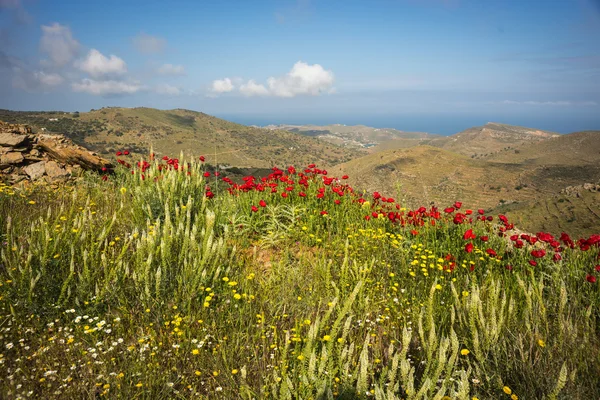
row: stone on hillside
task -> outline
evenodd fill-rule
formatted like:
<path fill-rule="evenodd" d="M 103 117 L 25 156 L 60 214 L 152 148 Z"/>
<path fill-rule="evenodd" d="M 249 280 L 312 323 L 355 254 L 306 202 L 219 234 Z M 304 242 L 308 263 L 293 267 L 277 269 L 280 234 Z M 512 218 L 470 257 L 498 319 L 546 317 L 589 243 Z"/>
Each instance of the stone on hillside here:
<path fill-rule="evenodd" d="M 0 132 L 0 146 L 9 147 L 15 147 L 19 146 L 27 141 L 28 141 L 29 137 L 25 135 L 21 135 L 10 132 Z"/>
<path fill-rule="evenodd" d="M 28 175 L 31 180 L 36 180 L 40 178 L 46 173 L 45 164 L 43 161 L 41 161 L 36 163 L 27 166 L 27 167 L 23 168 L 24 172 Z"/>
<path fill-rule="evenodd" d="M 53 180 L 58 180 L 68 178 L 70 175 L 67 171 L 54 161 L 49 161 L 45 162 L 45 171 L 47 176 Z"/>
<path fill-rule="evenodd" d="M 22 163 L 24 159 L 23 155 L 19 152 L 8 152 L 10 153 L 3 154 L 0 158 L 0 164 L 17 164 Z"/>
<path fill-rule="evenodd" d="M 112 164 L 108 161 L 98 156 L 86 149 L 80 146 L 71 143 L 63 137 L 47 135 L 40 135 L 36 144 L 37 149 L 46 154 L 52 159 L 63 164 L 71 165 L 76 164 L 87 170 L 101 171 L 103 167 L 112 168 Z"/>

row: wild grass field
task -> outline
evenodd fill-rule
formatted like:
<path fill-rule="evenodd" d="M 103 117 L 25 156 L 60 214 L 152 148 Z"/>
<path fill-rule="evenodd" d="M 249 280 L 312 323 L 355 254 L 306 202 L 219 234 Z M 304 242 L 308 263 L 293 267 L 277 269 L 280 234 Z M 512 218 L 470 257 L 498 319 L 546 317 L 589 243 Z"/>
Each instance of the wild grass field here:
<path fill-rule="evenodd" d="M 385 194 L 361 192 L 317 167 L 275 169 L 266 179 L 246 178 L 239 184 L 207 170 L 200 160 L 158 159 L 138 162 L 125 157 L 117 171 L 104 177 L 89 173 L 69 186 L 0 187 L 0 398 L 84 399 L 88 398 L 131 399 L 203 398 L 216 399 L 512 399 L 600 399 L 600 288 L 600 235 L 579 239 L 520 232 L 502 215 L 487 215 L 484 210 L 466 210 L 458 199 L 448 199 L 448 208 L 423 207 L 412 210 Z"/>

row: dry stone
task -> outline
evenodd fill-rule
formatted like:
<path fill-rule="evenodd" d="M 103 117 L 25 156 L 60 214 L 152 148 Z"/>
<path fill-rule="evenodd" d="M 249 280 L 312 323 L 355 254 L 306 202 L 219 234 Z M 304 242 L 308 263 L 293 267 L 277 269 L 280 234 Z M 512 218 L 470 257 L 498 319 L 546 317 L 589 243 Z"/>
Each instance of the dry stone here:
<path fill-rule="evenodd" d="M 45 167 L 46 175 L 53 180 L 58 180 L 67 178 L 71 175 L 55 161 L 48 161 L 46 162 L 45 163 Z"/>
<path fill-rule="evenodd" d="M 18 164 L 24 161 L 24 159 L 23 155 L 19 152 L 8 152 L 10 153 L 3 154 L 0 158 L 0 164 Z"/>
<path fill-rule="evenodd" d="M 21 145 L 28 141 L 29 137 L 25 135 L 16 134 L 12 132 L 0 132 L 0 146 L 7 147 L 16 147 Z"/>
<path fill-rule="evenodd" d="M 39 179 L 44 175 L 46 171 L 45 166 L 45 162 L 41 161 L 27 166 L 23 168 L 24 172 L 28 175 L 31 180 L 35 180 Z"/>
<path fill-rule="evenodd" d="M 14 184 L 24 179 L 37 180 L 44 177 L 50 181 L 57 181 L 68 179 L 72 176 L 77 176 L 81 170 L 93 170 L 98 172 L 113 169 L 113 165 L 108 161 L 100 157 L 96 154 L 81 146 L 75 144 L 63 135 L 49 134 L 34 134 L 29 126 L 24 125 L 8 124 L 0 121 L 0 179 Z"/>

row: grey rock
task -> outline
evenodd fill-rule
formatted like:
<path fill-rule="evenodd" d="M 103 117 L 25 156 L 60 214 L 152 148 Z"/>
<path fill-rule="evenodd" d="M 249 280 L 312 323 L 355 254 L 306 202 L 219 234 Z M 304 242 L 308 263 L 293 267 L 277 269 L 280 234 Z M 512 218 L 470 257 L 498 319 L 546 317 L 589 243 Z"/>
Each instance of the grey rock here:
<path fill-rule="evenodd" d="M 29 176 L 31 180 L 36 180 L 40 178 L 46 173 L 45 164 L 42 160 L 42 162 L 39 162 L 29 165 L 23 169 L 25 173 Z"/>
<path fill-rule="evenodd" d="M 45 163 L 45 168 L 46 174 L 49 178 L 58 180 L 61 179 L 67 178 L 71 175 L 67 171 L 54 161 L 48 161 L 46 162 Z"/>

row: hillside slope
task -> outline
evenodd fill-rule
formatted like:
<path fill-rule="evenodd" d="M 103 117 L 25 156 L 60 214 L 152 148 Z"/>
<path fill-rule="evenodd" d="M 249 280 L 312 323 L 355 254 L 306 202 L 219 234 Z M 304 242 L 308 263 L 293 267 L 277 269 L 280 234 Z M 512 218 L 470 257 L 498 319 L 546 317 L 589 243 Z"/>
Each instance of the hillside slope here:
<path fill-rule="evenodd" d="M 431 146 L 419 146 L 408 149 L 389 150 L 365 156 L 337 166 L 331 171 L 335 174 L 350 174 L 353 186 L 370 191 L 377 191 L 394 196 L 408 206 L 429 203 L 441 205 L 456 200 L 463 201 L 467 207 L 479 207 L 496 211 L 500 207 L 513 204 L 516 216 L 519 210 L 524 210 L 533 202 L 556 196 L 565 187 L 600 181 L 600 165 L 533 165 L 501 163 L 475 159 Z M 583 226 L 581 232 L 594 231 Z M 578 219 L 583 222 L 583 216 Z"/>
<path fill-rule="evenodd" d="M 36 130 L 45 130 L 49 132 L 63 133 L 79 143 L 100 153 L 109 154 L 122 149 L 127 149 L 137 154 L 145 154 L 152 148 L 157 155 L 168 154 L 205 155 L 207 162 L 234 165 L 240 167 L 269 167 L 273 165 L 305 165 L 312 162 L 327 166 L 346 161 L 361 154 L 355 150 L 341 147 L 316 139 L 281 130 L 269 130 L 245 126 L 227 121 L 198 112 L 180 109 L 172 110 L 160 110 L 148 108 L 115 108 L 111 107 L 78 114 L 58 112 L 48 113 L 0 111 L 0 119 L 13 123 L 25 123 L 30 125 Z"/>
<path fill-rule="evenodd" d="M 444 149 L 475 158 L 479 158 L 507 149 L 512 149 L 526 143 L 537 143 L 559 135 L 555 133 L 536 129 L 490 122 L 482 126 L 470 128 L 451 136 L 434 140 L 430 144 Z"/>
<path fill-rule="evenodd" d="M 485 157 L 486 160 L 496 162 L 535 165 L 595 165 L 600 164 L 600 131 L 582 131 L 553 137 L 539 142 L 531 143 L 526 143 L 511 149 L 503 150 Z"/>

